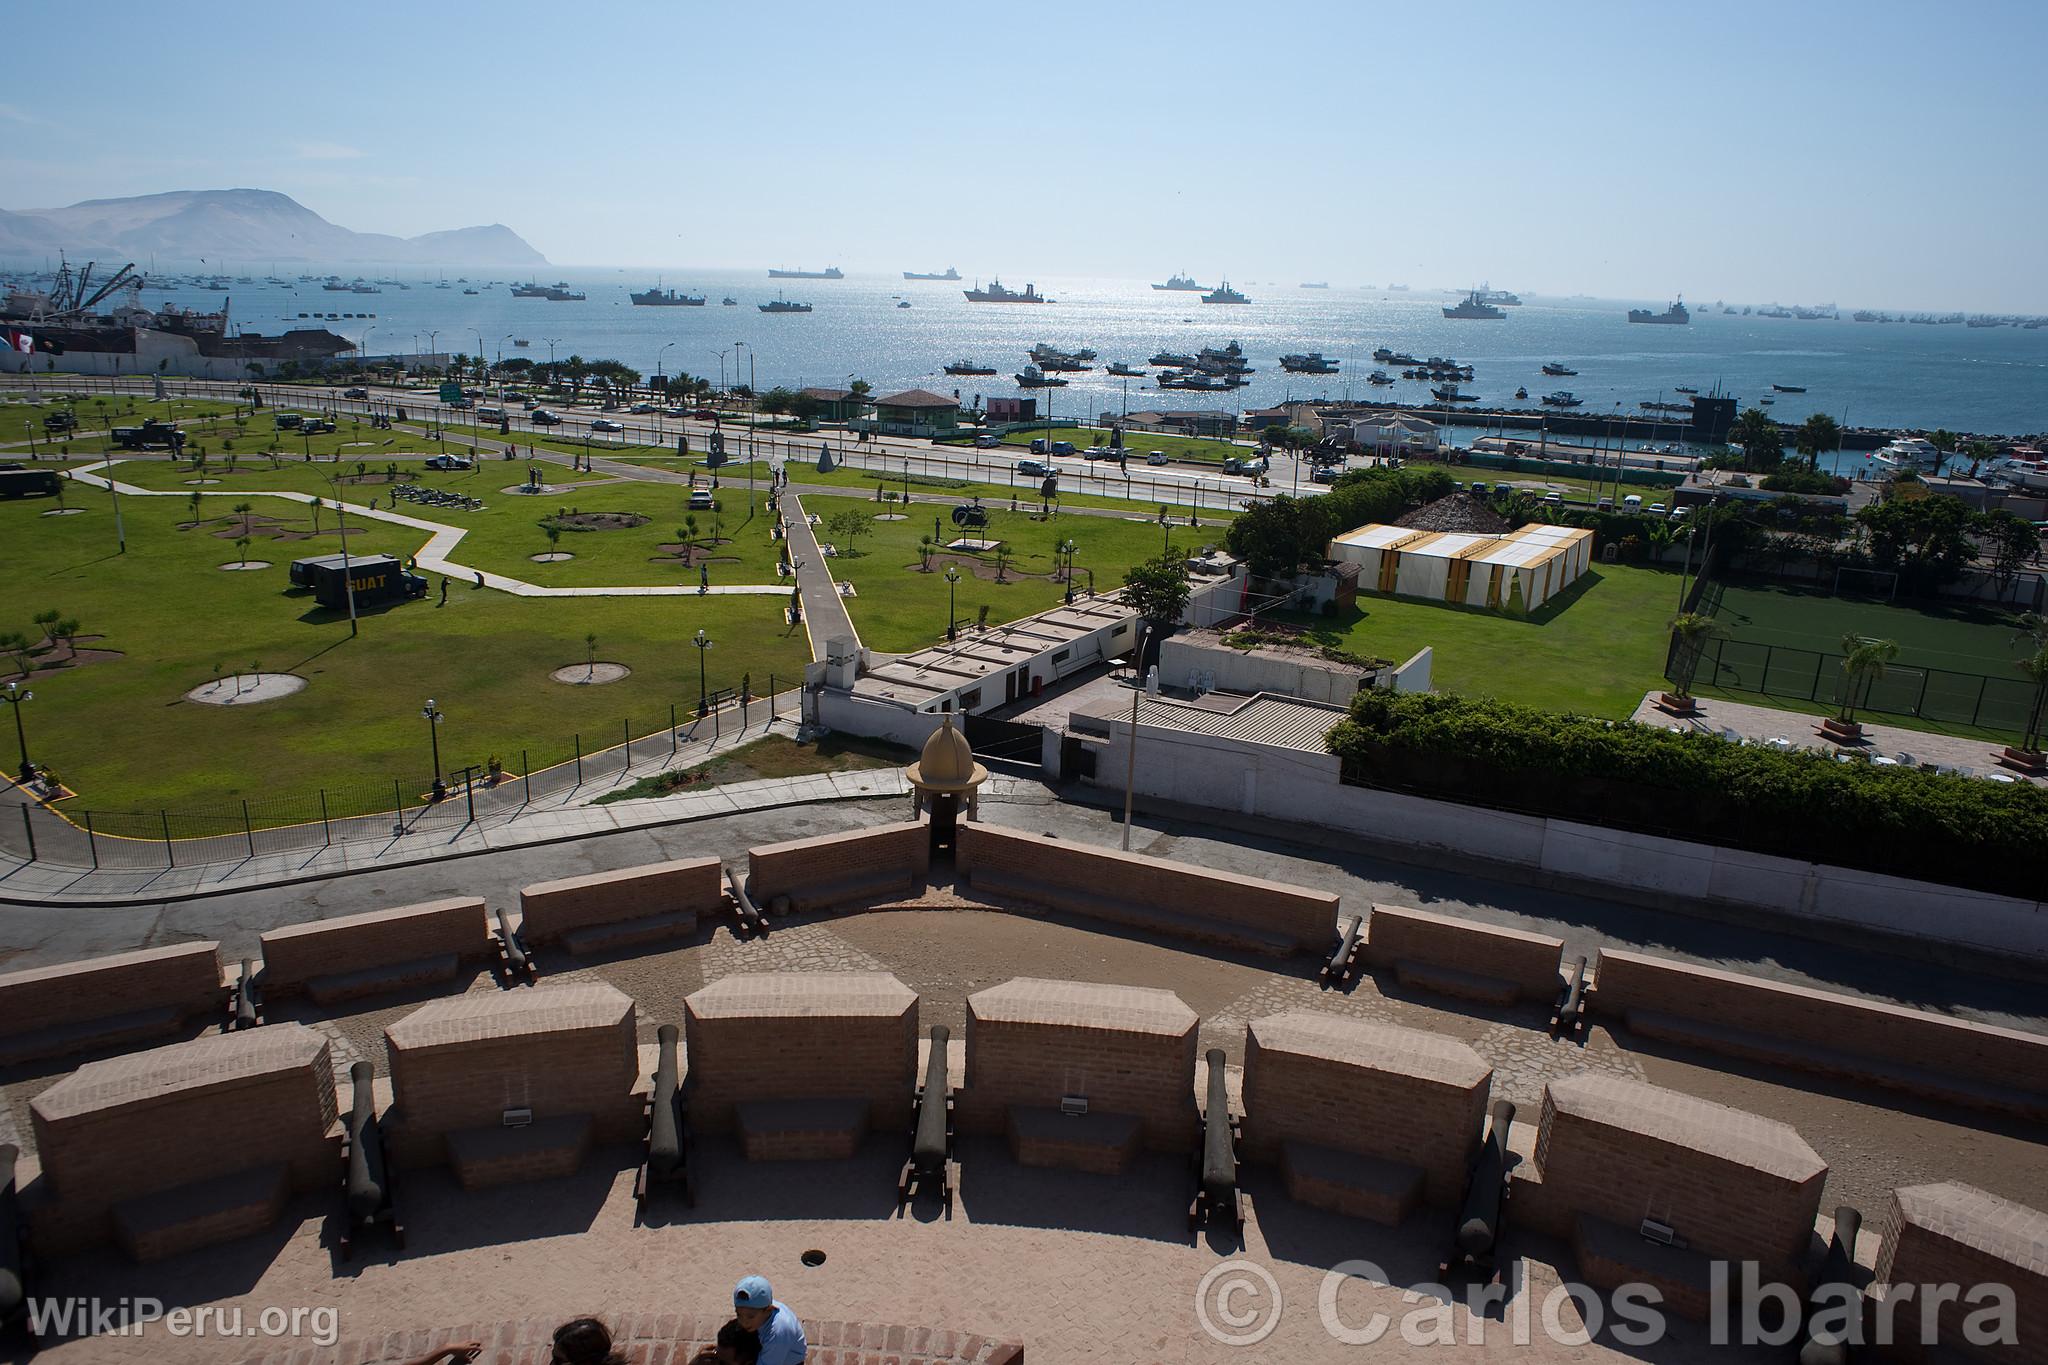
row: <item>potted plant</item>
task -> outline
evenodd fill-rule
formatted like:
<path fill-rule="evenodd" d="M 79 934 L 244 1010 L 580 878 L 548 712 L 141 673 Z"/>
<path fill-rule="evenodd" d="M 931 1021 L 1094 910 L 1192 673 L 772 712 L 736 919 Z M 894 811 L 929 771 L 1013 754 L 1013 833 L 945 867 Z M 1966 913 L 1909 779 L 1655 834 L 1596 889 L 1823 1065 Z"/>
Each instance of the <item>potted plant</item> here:
<path fill-rule="evenodd" d="M 1673 715 L 1695 715 L 1699 709 L 1690 689 L 1705 642 L 1720 630 L 1719 623 L 1712 616 L 1696 612 L 1680 612 L 1669 623 L 1673 640 L 1671 675 L 1674 689 L 1660 693 L 1657 704 Z"/>
<path fill-rule="evenodd" d="M 1821 730 L 1824 737 L 1841 744 L 1860 744 L 1863 740 L 1861 725 L 1854 719 L 1858 704 L 1867 704 L 1869 688 L 1885 673 L 1887 664 L 1896 658 L 1899 648 L 1897 642 L 1857 636 L 1851 633 L 1842 638 L 1844 683 L 1841 706 L 1837 717 L 1824 721 Z"/>

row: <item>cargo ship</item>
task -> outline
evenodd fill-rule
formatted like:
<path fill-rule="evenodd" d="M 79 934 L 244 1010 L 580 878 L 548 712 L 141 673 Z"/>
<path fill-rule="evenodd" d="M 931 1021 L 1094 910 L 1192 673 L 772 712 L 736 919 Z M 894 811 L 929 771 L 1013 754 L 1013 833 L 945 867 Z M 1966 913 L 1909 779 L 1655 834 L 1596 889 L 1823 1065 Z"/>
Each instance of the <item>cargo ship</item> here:
<path fill-rule="evenodd" d="M 902 272 L 902 278 L 906 281 L 933 281 L 956 282 L 962 278 L 956 268 L 950 266 L 944 273 L 926 273 L 907 271 Z"/>
<path fill-rule="evenodd" d="M 1046 297 L 1037 293 L 1034 284 L 1029 283 L 1021 293 L 1004 287 L 997 277 L 986 290 L 978 287 L 963 292 L 968 301 L 980 303 L 1024 303 L 1035 304 L 1051 302 Z"/>
<path fill-rule="evenodd" d="M 835 265 L 820 271 L 777 269 L 768 270 L 768 278 L 783 279 L 839 280 L 844 278 L 843 272 Z"/>

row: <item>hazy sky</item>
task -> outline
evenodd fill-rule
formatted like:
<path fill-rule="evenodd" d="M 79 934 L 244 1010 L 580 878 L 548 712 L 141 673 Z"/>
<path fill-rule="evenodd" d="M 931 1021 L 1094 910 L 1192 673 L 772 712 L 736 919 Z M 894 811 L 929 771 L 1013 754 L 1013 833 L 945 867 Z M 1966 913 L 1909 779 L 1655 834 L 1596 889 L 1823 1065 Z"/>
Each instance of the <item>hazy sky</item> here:
<path fill-rule="evenodd" d="M 21 0 L 0 14 L 11 70 L 0 104 L 0 207 L 20 208 L 174 189 L 245 186 L 282 190 L 344 227 L 404 234 L 501 220 L 559 264 L 958 269 L 972 277 L 1228 275 L 1240 280 L 1492 285 L 1536 292 L 2047 312 L 2048 6 L 2027 3 L 1393 4 L 655 4 L 92 5 Z"/>

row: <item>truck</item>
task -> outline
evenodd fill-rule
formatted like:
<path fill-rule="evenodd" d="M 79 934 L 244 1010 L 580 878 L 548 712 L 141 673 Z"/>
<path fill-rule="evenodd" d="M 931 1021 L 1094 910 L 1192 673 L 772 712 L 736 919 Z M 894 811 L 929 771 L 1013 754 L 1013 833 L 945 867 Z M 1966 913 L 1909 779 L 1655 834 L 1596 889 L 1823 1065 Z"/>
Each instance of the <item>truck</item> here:
<path fill-rule="evenodd" d="M 0 498 L 15 498 L 57 494 L 60 486 L 60 476 L 56 471 L 48 469 L 30 469 L 18 462 L 0 462 Z"/>
<path fill-rule="evenodd" d="M 373 554 L 344 556 L 337 554 L 294 560 L 287 575 L 294 586 L 310 587 L 321 606 L 333 609 L 347 609 L 351 585 L 356 608 L 423 597 L 429 588 L 426 578 L 405 569 L 401 561 L 391 555 Z"/>
<path fill-rule="evenodd" d="M 114 427 L 111 434 L 116 445 L 123 449 L 139 450 L 161 445 L 175 453 L 181 449 L 185 440 L 184 434 L 173 424 L 149 418 L 137 427 Z"/>

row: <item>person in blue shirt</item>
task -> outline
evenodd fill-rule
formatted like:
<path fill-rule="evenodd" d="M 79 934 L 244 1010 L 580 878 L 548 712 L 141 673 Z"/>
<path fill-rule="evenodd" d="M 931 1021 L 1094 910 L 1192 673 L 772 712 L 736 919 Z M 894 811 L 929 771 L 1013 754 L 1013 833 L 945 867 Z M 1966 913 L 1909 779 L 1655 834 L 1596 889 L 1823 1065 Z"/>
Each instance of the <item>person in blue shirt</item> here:
<path fill-rule="evenodd" d="M 799 1320 L 788 1307 L 775 1299 L 769 1281 L 760 1275 L 749 1275 L 738 1282 L 734 1295 L 735 1316 L 741 1326 L 757 1334 L 760 1342 L 759 1365 L 802 1365 L 807 1355 L 807 1343 Z"/>

